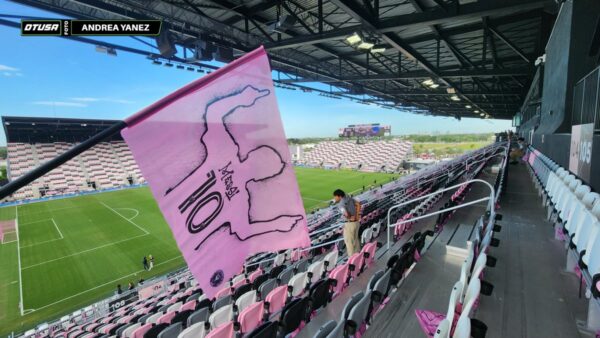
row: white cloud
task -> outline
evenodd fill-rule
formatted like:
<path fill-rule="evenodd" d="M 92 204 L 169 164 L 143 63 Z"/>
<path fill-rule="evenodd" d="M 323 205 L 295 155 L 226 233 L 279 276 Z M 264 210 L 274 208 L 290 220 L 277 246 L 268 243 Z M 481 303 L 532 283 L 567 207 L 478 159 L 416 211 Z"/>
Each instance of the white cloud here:
<path fill-rule="evenodd" d="M 0 71 L 16 72 L 20 70 L 17 68 L 11 67 L 6 65 L 0 64 Z"/>
<path fill-rule="evenodd" d="M 131 104 L 135 103 L 134 101 L 119 99 L 113 99 L 107 98 L 106 101 L 116 103 L 127 104 Z"/>
<path fill-rule="evenodd" d="M 32 104 L 39 105 L 53 106 L 72 107 L 87 107 L 87 105 L 82 103 L 73 102 L 55 101 L 34 101 L 36 102 L 32 102 Z"/>
<path fill-rule="evenodd" d="M 11 77 L 13 74 L 9 72 L 4 72 L 3 75 L 7 77 Z"/>
<path fill-rule="evenodd" d="M 95 102 L 100 100 L 99 98 L 87 97 L 75 97 L 70 99 L 74 101 L 85 102 Z"/>
<path fill-rule="evenodd" d="M 97 102 L 101 101 L 115 103 L 126 104 L 130 104 L 134 103 L 133 101 L 120 99 L 108 98 L 85 97 L 84 97 L 72 97 L 74 98 L 70 98 L 70 100 L 80 102 Z"/>

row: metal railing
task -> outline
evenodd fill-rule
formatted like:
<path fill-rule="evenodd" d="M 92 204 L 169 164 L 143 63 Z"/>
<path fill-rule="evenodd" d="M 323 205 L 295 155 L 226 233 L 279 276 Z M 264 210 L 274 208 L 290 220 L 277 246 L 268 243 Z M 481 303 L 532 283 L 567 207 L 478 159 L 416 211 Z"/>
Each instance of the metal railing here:
<path fill-rule="evenodd" d="M 391 245 L 391 228 L 406 223 L 411 222 L 433 216 L 445 212 L 461 208 L 482 202 L 488 201 L 487 209 L 490 211 L 489 225 L 492 225 L 495 215 L 495 210 L 494 206 L 496 199 L 495 189 L 489 182 L 479 179 L 472 179 L 456 185 L 442 189 L 393 206 L 388 209 L 387 218 L 387 248 L 390 249 Z M 397 222 L 393 224 L 390 223 L 390 217 L 393 210 L 414 202 L 425 199 L 431 196 L 461 187 L 472 183 L 482 183 L 490 189 L 490 196 L 456 206 L 425 214 L 420 216 Z"/>

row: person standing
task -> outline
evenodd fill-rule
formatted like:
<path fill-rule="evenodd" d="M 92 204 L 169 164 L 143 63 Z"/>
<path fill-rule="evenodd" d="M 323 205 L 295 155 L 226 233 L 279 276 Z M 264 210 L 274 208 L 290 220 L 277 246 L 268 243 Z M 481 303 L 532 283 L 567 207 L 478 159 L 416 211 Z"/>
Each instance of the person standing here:
<path fill-rule="evenodd" d="M 143 259 L 143 264 L 144 270 L 148 271 L 149 267 L 148 260 L 146 256 L 144 256 Z"/>
<path fill-rule="evenodd" d="M 355 199 L 346 195 L 344 191 L 340 189 L 336 189 L 333 193 L 335 203 L 340 204 L 340 209 L 346 220 L 343 231 L 344 241 L 346 245 L 347 255 L 350 256 L 360 251 L 360 242 L 358 234 L 360 225 L 359 223 L 361 207 L 360 203 Z"/>
<path fill-rule="evenodd" d="M 151 270 L 153 268 L 154 264 L 154 258 L 150 253 L 149 258 L 149 270 Z"/>

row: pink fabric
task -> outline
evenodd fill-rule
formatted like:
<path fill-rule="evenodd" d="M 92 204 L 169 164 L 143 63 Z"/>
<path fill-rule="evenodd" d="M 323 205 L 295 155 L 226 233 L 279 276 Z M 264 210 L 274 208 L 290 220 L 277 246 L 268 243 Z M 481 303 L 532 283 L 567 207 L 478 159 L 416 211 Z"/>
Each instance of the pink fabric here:
<path fill-rule="evenodd" d="M 437 312 L 417 309 L 415 312 L 420 325 L 424 333 L 429 337 L 433 337 L 440 322 L 445 319 L 445 315 Z"/>
<path fill-rule="evenodd" d="M 565 234 L 563 232 L 562 227 L 556 226 L 555 229 L 555 238 L 559 239 L 559 240 L 564 242 L 565 240 Z"/>
<path fill-rule="evenodd" d="M 139 327 L 133 331 L 130 338 L 143 338 L 144 334 L 154 325 L 152 323 L 148 323 Z"/>
<path fill-rule="evenodd" d="M 156 323 L 159 324 L 163 323 L 167 324 L 171 324 L 170 323 L 174 316 L 175 318 L 176 313 L 175 311 L 171 311 L 164 314 L 163 316 L 159 317 Z"/>
<path fill-rule="evenodd" d="M 194 310 L 196 305 L 196 300 L 191 300 L 191 301 L 184 303 L 180 309 L 178 310 L 181 312 L 188 310 Z"/>
<path fill-rule="evenodd" d="M 421 257 L 417 249 L 416 251 L 415 249 L 414 253 L 414 257 L 415 261 L 419 262 L 417 261 L 419 261 Z"/>
<path fill-rule="evenodd" d="M 258 269 L 252 273 L 248 276 L 248 279 L 250 283 L 254 282 L 255 279 L 259 276 L 263 274 L 263 271 L 260 269 Z"/>
<path fill-rule="evenodd" d="M 227 295 L 231 294 L 231 288 L 228 286 L 227 286 L 217 292 L 214 296 L 217 299 Z"/>
<path fill-rule="evenodd" d="M 239 281 L 232 285 L 232 289 L 234 290 L 238 288 L 243 285 L 247 284 L 247 280 L 245 278 L 240 280 Z"/>
<path fill-rule="evenodd" d="M 227 323 L 222 325 L 214 329 L 213 328 L 207 336 L 206 334 L 206 338 L 232 338 L 234 334 L 234 331 L 233 322 L 229 322 Z"/>
<path fill-rule="evenodd" d="M 251 331 L 255 328 L 261 323 L 263 315 L 264 302 L 260 301 L 255 303 L 254 303 L 247 307 L 240 313 L 238 317 L 238 321 L 240 324 L 242 333 L 246 333 Z"/>
<path fill-rule="evenodd" d="M 365 260 L 366 266 L 368 266 L 374 261 L 376 252 L 377 244 L 376 242 L 370 242 L 372 243 L 367 243 L 363 248 L 362 252 L 365 253 L 369 253 L 369 258 L 366 258 Z"/>
<path fill-rule="evenodd" d="M 287 298 L 287 285 L 283 285 L 274 289 L 269 293 L 265 299 L 265 301 L 269 303 L 269 312 L 272 313 L 276 312 L 281 309 L 285 305 Z"/>
<path fill-rule="evenodd" d="M 351 277 L 354 278 L 358 275 L 363 264 L 364 258 L 362 252 L 360 252 L 353 254 L 350 258 L 349 257 L 348 264 L 353 264 L 355 268 L 354 271 L 351 271 Z"/>
<path fill-rule="evenodd" d="M 310 246 L 305 213 L 292 165 L 287 143 L 277 105 L 267 54 L 263 48 L 258 48 L 219 70 L 180 89 L 126 120 L 128 127 L 121 132 L 146 179 L 192 273 L 208 297 L 214 296 L 242 267 L 247 256 L 260 252 Z"/>
<path fill-rule="evenodd" d="M 348 264 L 342 264 L 344 265 L 336 266 L 329 274 L 329 278 L 335 279 L 337 282 L 337 284 L 333 290 L 334 297 L 338 294 L 343 290 L 348 276 L 349 268 Z"/>

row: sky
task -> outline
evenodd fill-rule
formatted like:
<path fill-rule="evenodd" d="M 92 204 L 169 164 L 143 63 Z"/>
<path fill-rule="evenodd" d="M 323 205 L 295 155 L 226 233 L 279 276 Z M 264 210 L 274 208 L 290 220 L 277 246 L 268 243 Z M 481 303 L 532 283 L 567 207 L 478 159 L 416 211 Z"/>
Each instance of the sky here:
<path fill-rule="evenodd" d="M 93 45 L 56 37 L 22 37 L 16 28 L 0 26 L 1 53 L 0 58 L 0 116 L 58 117 L 73 118 L 123 119 L 200 77 L 200 73 L 154 65 L 143 56 L 119 51 L 117 56 L 110 56 L 96 51 Z M 349 124 L 378 123 L 391 126 L 393 135 L 441 133 L 477 133 L 502 131 L 511 128 L 511 120 L 488 120 L 464 118 L 460 121 L 453 118 L 432 117 L 356 103 L 348 100 L 327 98 L 314 93 L 308 93 L 277 88 L 276 94 L 287 138 L 318 137 L 335 137 L 339 129 Z M 0 4 L 0 18 L 4 15 L 55 17 L 60 16 L 3 0 Z M 102 40 L 156 53 L 155 49 L 129 37 L 107 37 Z M 4 130 L 0 130 L 0 145 L 6 145 Z"/>

